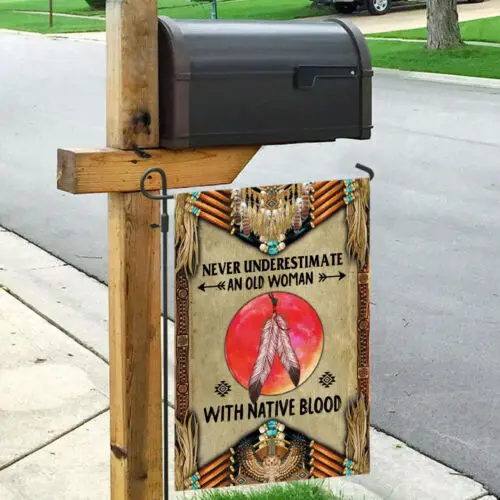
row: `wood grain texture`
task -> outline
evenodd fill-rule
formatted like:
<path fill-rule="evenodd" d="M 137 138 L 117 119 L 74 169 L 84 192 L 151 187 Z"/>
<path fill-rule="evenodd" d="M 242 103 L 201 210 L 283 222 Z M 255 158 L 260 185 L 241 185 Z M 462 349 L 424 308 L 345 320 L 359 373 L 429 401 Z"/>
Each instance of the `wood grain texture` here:
<path fill-rule="evenodd" d="M 160 232 L 149 227 L 150 223 L 159 223 L 159 209 L 157 203 L 144 197 L 139 193 L 113 193 L 108 198 L 109 274 L 110 389 L 111 425 L 111 468 L 112 500 L 159 500 L 163 493 L 162 464 L 162 398 L 160 272 Z"/>
<path fill-rule="evenodd" d="M 80 149 L 58 150 L 58 189 L 75 194 L 115 192 L 134 192 L 140 190 L 140 180 L 145 170 L 154 167 L 162 167 L 167 175 L 169 188 L 193 187 L 231 183 L 243 169 L 257 152 L 259 147 L 244 147 L 194 149 L 176 151 L 161 149 L 145 150 L 152 157 L 143 159 L 133 151 L 123 151 L 115 149 L 85 150 Z M 160 188 L 160 176 L 154 176 L 144 184 L 148 190 L 156 190 Z"/>
<path fill-rule="evenodd" d="M 101 173 L 88 184 L 87 192 L 110 192 L 108 199 L 110 367 L 111 445 L 111 500 L 158 500 L 163 498 L 163 446 L 161 317 L 160 262 L 160 230 L 150 228 L 150 223 L 159 223 L 159 203 L 144 197 L 139 191 L 138 182 L 131 190 L 127 168 L 114 170 L 116 158 L 112 155 L 102 154 L 90 159 L 83 172 Z M 108 0 L 106 4 L 107 52 L 107 147 L 120 149 L 155 148 L 159 146 L 158 96 L 157 0 Z M 75 165 L 72 175 L 77 173 L 78 157 L 69 152 L 60 152 L 57 157 L 63 159 L 63 164 Z M 136 182 L 149 165 L 131 162 L 136 168 Z M 111 170 L 116 174 L 112 179 L 118 189 L 102 182 Z M 64 184 L 64 169 L 58 168 L 58 183 Z M 76 174 L 73 180 L 75 186 L 80 186 L 80 179 Z"/>
<path fill-rule="evenodd" d="M 106 4 L 107 50 L 107 146 L 122 149 L 132 149 L 134 145 L 143 148 L 159 146 L 158 89 L 158 39 L 157 0 L 107 0 Z M 150 126 L 136 122 L 143 115 L 149 116 Z"/>

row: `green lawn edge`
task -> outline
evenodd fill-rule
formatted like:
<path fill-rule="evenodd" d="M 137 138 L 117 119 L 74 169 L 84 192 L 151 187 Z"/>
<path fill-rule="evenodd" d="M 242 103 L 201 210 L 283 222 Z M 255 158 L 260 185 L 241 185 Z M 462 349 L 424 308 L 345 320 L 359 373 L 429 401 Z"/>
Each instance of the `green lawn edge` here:
<path fill-rule="evenodd" d="M 500 43 L 500 16 L 493 17 L 475 20 L 461 22 L 460 27 L 462 36 L 465 41 L 472 41 L 494 43 Z M 427 28 L 419 28 L 410 30 L 400 30 L 383 33 L 378 33 L 367 35 L 371 38 L 397 38 L 402 39 L 427 40 Z"/>
<path fill-rule="evenodd" d="M 368 41 L 374 67 L 498 79 L 500 78 L 500 47 L 466 46 L 462 48 L 449 51 L 428 51 L 423 44 L 396 41 L 372 40 Z M 0 28 L 43 33 L 68 33 L 105 31 L 105 20 L 95 19 L 95 15 L 104 13 L 90 9 L 84 0 L 54 0 L 55 10 L 59 12 L 86 14 L 89 18 L 74 18 L 54 16 L 54 26 L 49 29 L 49 20 L 47 15 L 20 13 L 11 10 L 47 10 L 46 0 L 4 0 L 0 6 Z M 309 0 L 281 0 L 273 4 L 266 0 L 219 0 L 219 14 L 221 18 L 248 19 L 289 19 L 319 15 L 326 11 L 311 7 Z M 159 14 L 179 18 L 210 18 L 210 6 L 208 2 L 193 1 L 188 3 L 184 0 L 159 0 Z M 465 40 L 478 41 L 500 42 L 500 16 L 461 23 L 461 31 Z M 426 40 L 426 28 L 369 35 L 370 38 L 381 37 Z"/>
<path fill-rule="evenodd" d="M 105 16 L 105 12 L 91 9 L 84 0 L 54 0 L 54 14 L 69 14 L 89 17 L 88 19 L 76 18 L 54 15 L 54 27 L 50 29 L 48 15 L 25 13 L 29 11 L 44 13 L 48 13 L 48 2 L 44 0 L 2 0 L 0 4 L 0 28 L 43 33 L 66 33 L 92 31 L 101 31 L 105 29 L 105 20 L 95 19 L 96 16 Z M 222 19 L 251 19 L 288 20 L 326 15 L 333 13 L 332 9 L 327 7 L 315 7 L 310 0 L 281 0 L 274 2 L 267 0 L 218 0 L 218 16 Z M 209 1 L 185 0 L 158 0 L 158 14 L 180 19 L 211 19 L 211 7 Z"/>
<path fill-rule="evenodd" d="M 0 11 L 0 29 L 6 29 L 47 34 L 105 31 L 105 20 L 60 17 L 54 16 L 53 21 L 53 26 L 49 28 L 49 16 L 45 15 L 4 12 Z"/>
<path fill-rule="evenodd" d="M 424 43 L 414 43 L 397 41 L 369 40 L 368 42 L 373 66 L 377 67 L 411 71 L 436 73 L 496 79 L 500 79 L 500 48 L 483 46 L 466 46 L 460 49 L 440 50 L 427 50 Z"/>

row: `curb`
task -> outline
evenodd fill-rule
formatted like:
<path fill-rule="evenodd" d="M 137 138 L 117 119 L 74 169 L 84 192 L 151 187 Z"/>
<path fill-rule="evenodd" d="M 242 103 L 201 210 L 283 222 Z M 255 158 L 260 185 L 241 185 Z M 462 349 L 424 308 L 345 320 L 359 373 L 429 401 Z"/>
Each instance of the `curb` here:
<path fill-rule="evenodd" d="M 471 77 L 456 75 L 409 71 L 385 68 L 373 67 L 375 74 L 396 76 L 402 79 L 426 81 L 437 83 L 449 84 L 494 89 L 500 89 L 500 79 Z M 9 30 L 0 29 L 0 34 L 5 33 L 29 36 L 34 36 L 43 37 L 55 40 L 64 39 L 104 44 L 106 43 L 105 32 L 76 33 L 70 34 L 54 34 L 46 35 L 37 33 Z M 366 37 L 370 40 L 382 40 L 377 37 Z M 389 39 L 393 41 L 396 39 Z"/>
<path fill-rule="evenodd" d="M 70 266 L 19 236 L 0 227 L 0 286 L 40 316 L 101 359 L 107 359 L 107 287 L 101 283 Z M 372 470 L 369 475 L 347 478 L 335 478 L 326 483 L 334 493 L 345 495 L 345 500 L 415 500 L 470 500 L 488 497 L 488 492 L 481 484 L 414 450 L 402 442 L 372 427 L 371 431 L 372 453 Z M 169 346 L 169 356 L 173 357 L 173 346 Z"/>
<path fill-rule="evenodd" d="M 398 42 L 411 43 L 425 43 L 428 41 L 424 39 L 415 39 L 397 38 L 373 36 L 365 36 L 365 40 L 376 41 Z M 500 43 L 491 42 L 471 41 L 464 41 L 464 45 L 475 46 L 480 46 L 489 47 L 500 48 Z"/>
<path fill-rule="evenodd" d="M 427 81 L 438 83 L 487 88 L 492 89 L 500 89 L 500 79 L 484 78 L 434 73 L 408 71 L 375 67 L 374 70 L 375 74 L 388 75 L 395 76 L 403 79 Z"/>
<path fill-rule="evenodd" d="M 61 17 L 81 19 L 87 20 L 92 19 L 103 20 L 104 22 L 106 18 L 98 15 L 94 16 L 89 15 L 89 16 L 74 14 L 63 13 L 57 12 L 53 12 L 53 17 Z M 30 15 L 37 15 L 48 16 L 51 14 L 48 12 L 40 11 L 36 11 L 30 10 L 32 11 L 20 10 L 14 10 L 10 12 Z"/>
<path fill-rule="evenodd" d="M 106 32 L 99 31 L 93 32 L 69 33 L 53 33 L 45 34 L 36 32 L 13 30 L 0 28 L 0 35 L 9 35 L 26 36 L 37 37 L 55 40 L 66 39 L 74 41 L 87 41 L 97 43 L 106 43 Z"/>

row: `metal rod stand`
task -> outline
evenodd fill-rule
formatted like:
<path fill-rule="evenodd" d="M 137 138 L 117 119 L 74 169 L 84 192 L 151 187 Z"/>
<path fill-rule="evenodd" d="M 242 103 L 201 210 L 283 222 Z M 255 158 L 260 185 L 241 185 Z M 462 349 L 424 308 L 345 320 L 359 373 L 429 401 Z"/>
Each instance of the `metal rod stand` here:
<path fill-rule="evenodd" d="M 160 224 L 150 224 L 151 228 L 159 228 L 162 233 L 161 241 L 162 295 L 162 322 L 163 362 L 163 413 L 164 417 L 163 434 L 164 486 L 164 499 L 168 500 L 168 440 L 168 344 L 168 321 L 167 262 L 167 235 L 169 227 L 169 220 L 167 208 L 167 200 L 174 197 L 167 195 L 167 177 L 165 171 L 160 168 L 152 168 L 145 171 L 141 178 L 140 186 L 142 194 L 149 199 L 161 201 Z M 161 190 L 159 195 L 153 194 L 145 189 L 146 179 L 150 179 L 153 174 L 158 174 L 161 178 Z"/>

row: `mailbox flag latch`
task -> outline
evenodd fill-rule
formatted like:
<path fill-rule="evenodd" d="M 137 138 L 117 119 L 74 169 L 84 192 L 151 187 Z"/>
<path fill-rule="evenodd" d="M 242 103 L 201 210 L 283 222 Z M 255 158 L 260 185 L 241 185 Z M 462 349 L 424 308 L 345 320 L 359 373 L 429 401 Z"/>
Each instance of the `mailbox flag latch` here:
<path fill-rule="evenodd" d="M 358 73 L 358 69 L 355 67 L 339 67 L 317 66 L 300 66 L 295 68 L 294 77 L 294 87 L 300 89 L 309 89 L 314 87 L 318 79 L 356 77 Z"/>

